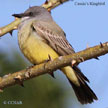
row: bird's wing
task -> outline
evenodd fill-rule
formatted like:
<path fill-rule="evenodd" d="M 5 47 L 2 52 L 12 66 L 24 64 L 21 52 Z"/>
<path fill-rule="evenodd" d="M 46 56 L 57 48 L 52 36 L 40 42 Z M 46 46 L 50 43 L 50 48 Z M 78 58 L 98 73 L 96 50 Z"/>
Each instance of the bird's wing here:
<path fill-rule="evenodd" d="M 47 44 L 48 44 L 60 55 L 65 55 L 69 54 L 74 53 L 74 51 L 72 47 L 67 40 L 65 35 L 63 31 L 55 22 L 51 21 L 46 22 L 42 21 L 35 21 L 35 23 L 33 23 L 33 30 L 35 30 L 35 32 L 45 40 L 46 40 Z M 93 102 L 95 100 L 97 100 L 97 98 L 95 94 L 87 84 L 86 81 L 89 81 L 86 76 L 82 73 L 81 73 L 80 69 L 76 66 L 74 66 L 73 68 L 72 66 L 73 70 L 70 71 L 65 70 L 66 74 L 66 75 L 73 88 L 78 99 L 82 104 L 85 104 Z M 74 82 L 72 79 L 74 78 L 72 76 L 73 76 L 76 77 L 77 77 L 77 80 Z M 80 84 L 80 86 L 79 86 L 75 84 L 76 81 L 79 82 Z M 72 71 L 74 70 L 74 74 Z M 69 72 L 69 74 L 67 73 Z M 72 75 L 71 77 L 70 75 L 71 75 Z"/>
<path fill-rule="evenodd" d="M 74 50 L 67 40 L 64 32 L 63 31 L 55 22 L 51 21 L 35 21 L 33 24 L 33 30 L 35 30 L 37 34 L 47 41 L 47 45 L 48 43 L 58 54 L 62 56 L 62 55 L 66 55 L 74 53 Z"/>

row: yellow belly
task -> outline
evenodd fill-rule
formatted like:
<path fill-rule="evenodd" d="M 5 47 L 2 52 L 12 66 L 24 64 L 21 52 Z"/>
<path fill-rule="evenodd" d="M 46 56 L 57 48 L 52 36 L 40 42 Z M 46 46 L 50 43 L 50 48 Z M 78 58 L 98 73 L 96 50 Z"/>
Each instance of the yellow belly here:
<path fill-rule="evenodd" d="M 47 44 L 41 40 L 39 39 L 40 38 L 33 35 L 30 35 L 29 37 L 24 40 L 26 40 L 24 43 L 22 39 L 19 39 L 19 45 L 21 50 L 25 56 L 27 58 L 28 58 L 29 61 L 34 64 L 39 64 L 44 62 L 49 59 L 49 54 L 53 60 L 54 59 L 60 56 Z M 79 83 L 73 69 L 69 66 L 67 66 L 61 69 L 68 78 L 73 82 L 78 85 L 79 85 Z"/>
<path fill-rule="evenodd" d="M 48 56 L 49 54 L 52 58 L 53 59 L 57 58 L 58 56 L 58 55 L 51 47 L 41 40 L 39 39 L 35 36 L 29 36 L 29 37 L 25 43 L 21 46 L 20 47 L 24 55 L 28 58 L 31 63 L 35 64 L 39 64 L 47 60 L 48 60 Z"/>

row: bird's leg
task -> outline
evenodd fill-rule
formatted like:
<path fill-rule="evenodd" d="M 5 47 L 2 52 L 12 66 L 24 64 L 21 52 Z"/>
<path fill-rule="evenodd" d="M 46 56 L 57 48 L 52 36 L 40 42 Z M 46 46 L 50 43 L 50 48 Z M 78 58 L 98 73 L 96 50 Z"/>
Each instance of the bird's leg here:
<path fill-rule="evenodd" d="M 48 74 L 52 76 L 54 78 L 55 78 L 54 73 L 55 72 L 49 72 Z M 48 54 L 48 58 L 50 59 L 47 60 L 52 61 L 53 61 L 52 57 Z"/>
<path fill-rule="evenodd" d="M 48 59 L 44 61 L 46 62 L 44 63 L 51 61 L 53 61 L 52 57 L 48 54 Z M 54 73 L 55 72 L 48 72 L 49 76 L 50 75 L 54 78 L 55 78 Z"/>
<path fill-rule="evenodd" d="M 52 57 L 48 54 L 48 60 L 47 58 L 44 62 L 46 63 L 50 61 L 53 61 Z"/>
<path fill-rule="evenodd" d="M 52 57 L 48 54 L 48 59 L 49 61 L 53 61 Z"/>

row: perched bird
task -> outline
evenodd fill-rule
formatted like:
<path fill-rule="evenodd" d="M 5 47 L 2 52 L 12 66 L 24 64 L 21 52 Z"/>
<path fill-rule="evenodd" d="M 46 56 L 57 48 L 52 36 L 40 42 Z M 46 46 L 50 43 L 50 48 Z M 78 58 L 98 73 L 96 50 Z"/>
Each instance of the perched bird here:
<path fill-rule="evenodd" d="M 72 47 L 68 41 L 67 42 L 66 36 L 64 32 L 54 21 L 52 17 L 50 12 L 46 11 L 48 10 L 40 6 L 33 6 L 35 7 L 31 7 L 23 13 L 19 14 L 13 14 L 13 16 L 20 18 L 21 18 L 21 22 L 18 27 L 18 36 L 19 46 L 21 50 L 24 55 L 32 64 L 36 64 L 36 65 L 44 62 L 49 59 L 49 55 L 52 59 L 58 58 L 57 57 L 66 55 L 70 54 L 75 53 L 74 49 Z M 82 73 L 78 67 L 76 66 L 70 67 L 72 66 L 67 66 L 60 69 L 65 74 L 73 88 L 76 95 L 80 103 L 83 104 L 91 103 L 95 100 L 97 100 L 97 98 L 95 94 L 87 84 L 86 82 L 90 82 L 89 81 L 86 76 Z"/>

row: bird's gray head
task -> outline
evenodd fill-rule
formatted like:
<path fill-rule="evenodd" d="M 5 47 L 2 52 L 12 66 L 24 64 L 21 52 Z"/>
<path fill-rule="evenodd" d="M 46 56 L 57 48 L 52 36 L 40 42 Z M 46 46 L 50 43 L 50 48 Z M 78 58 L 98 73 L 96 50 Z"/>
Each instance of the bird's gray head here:
<path fill-rule="evenodd" d="M 40 6 L 34 6 L 32 7 L 31 7 L 24 12 L 24 13 L 19 14 L 15 14 L 11 15 L 13 16 L 24 19 L 29 19 L 34 18 L 38 19 L 42 20 L 40 19 L 45 20 L 51 20 L 52 19 L 51 15 L 48 11 L 48 10 Z"/>

